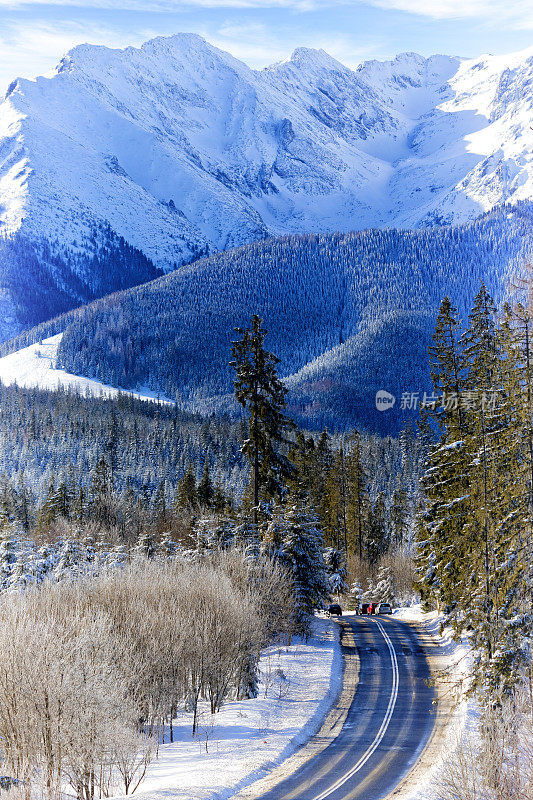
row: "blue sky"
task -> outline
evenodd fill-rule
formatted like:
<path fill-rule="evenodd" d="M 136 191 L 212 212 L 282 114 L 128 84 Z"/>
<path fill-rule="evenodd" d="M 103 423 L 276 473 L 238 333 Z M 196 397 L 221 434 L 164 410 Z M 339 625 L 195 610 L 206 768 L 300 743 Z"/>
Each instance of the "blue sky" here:
<path fill-rule="evenodd" d="M 25 0 L 0 0 L 0 94 L 15 76 L 31 77 L 49 72 L 71 46 L 85 41 L 116 47 L 140 44 L 151 37 L 185 31 L 195 32 L 253 66 L 260 67 L 287 57 L 296 46 L 321 47 L 346 64 L 353 66 L 368 58 L 388 58 L 402 51 L 417 51 L 424 55 L 442 53 L 475 56 L 485 53 L 505 53 L 523 49 L 533 44 L 533 0 L 85 0 L 50 0 L 44 3 Z"/>

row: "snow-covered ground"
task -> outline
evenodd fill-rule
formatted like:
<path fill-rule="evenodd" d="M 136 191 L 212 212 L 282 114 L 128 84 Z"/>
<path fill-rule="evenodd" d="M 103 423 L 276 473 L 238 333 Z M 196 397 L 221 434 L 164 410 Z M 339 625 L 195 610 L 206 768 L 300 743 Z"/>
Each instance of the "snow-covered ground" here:
<path fill-rule="evenodd" d="M 20 387 L 53 390 L 62 388 L 97 397 L 115 397 L 122 391 L 104 384 L 96 380 L 72 374 L 56 367 L 58 348 L 63 334 L 59 334 L 0 358 L 0 381 L 5 385 L 11 385 L 15 383 Z M 161 398 L 146 388 L 138 392 L 122 392 L 142 400 L 168 402 L 167 398 Z"/>
<path fill-rule="evenodd" d="M 432 671 L 437 678 L 437 687 L 439 702 L 439 712 L 433 737 L 411 774 L 407 777 L 395 793 L 395 800 L 431 800 L 434 796 L 432 789 L 438 783 L 439 775 L 445 762 L 454 752 L 461 738 L 466 731 L 475 728 L 477 721 L 477 713 L 475 701 L 466 695 L 471 681 L 472 653 L 468 639 L 464 636 L 458 643 L 452 639 L 452 632 L 449 627 L 440 632 L 442 618 L 435 612 L 423 613 L 419 604 L 411 607 L 398 609 L 394 614 L 395 618 L 415 624 L 431 636 L 437 647 L 437 655 L 430 659 Z"/>
<path fill-rule="evenodd" d="M 180 800 L 224 800 L 264 775 L 268 770 L 289 756 L 317 731 L 341 691 L 342 685 L 342 668 L 338 626 L 335 621 L 317 617 L 313 622 L 312 636 L 306 641 L 295 640 L 289 648 L 269 647 L 260 661 L 261 679 L 258 698 L 228 703 L 214 717 L 204 708 L 199 734 L 193 739 L 191 733 L 191 718 L 187 715 L 181 716 L 174 727 L 174 743 L 161 745 L 158 759 L 151 763 L 146 778 L 135 794 L 153 800 L 161 798 Z"/>

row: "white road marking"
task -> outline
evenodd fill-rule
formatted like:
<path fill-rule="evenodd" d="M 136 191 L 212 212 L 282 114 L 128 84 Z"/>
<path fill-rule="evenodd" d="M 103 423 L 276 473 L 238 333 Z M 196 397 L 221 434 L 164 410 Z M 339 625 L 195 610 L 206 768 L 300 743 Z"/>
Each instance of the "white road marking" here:
<path fill-rule="evenodd" d="M 381 622 L 374 620 L 385 640 L 390 654 L 393 672 L 393 683 L 386 713 L 377 734 L 372 743 L 354 766 L 343 776 L 339 779 L 329 788 L 313 799 L 315 800 L 324 800 L 340 788 L 356 774 L 366 763 L 375 751 L 384 737 L 394 710 L 398 694 L 399 674 L 397 658 L 393 645 Z"/>

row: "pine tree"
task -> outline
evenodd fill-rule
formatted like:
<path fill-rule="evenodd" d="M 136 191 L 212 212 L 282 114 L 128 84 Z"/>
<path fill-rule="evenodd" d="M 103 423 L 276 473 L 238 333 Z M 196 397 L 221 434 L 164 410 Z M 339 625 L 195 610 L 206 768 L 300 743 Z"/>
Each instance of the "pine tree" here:
<path fill-rule="evenodd" d="M 359 605 L 362 600 L 362 589 L 359 581 L 355 580 L 350 587 L 349 592 L 349 609 L 358 609 Z"/>
<path fill-rule="evenodd" d="M 67 519 L 70 517 L 71 501 L 66 481 L 62 478 L 57 489 L 57 506 L 58 516 Z"/>
<path fill-rule="evenodd" d="M 207 458 L 204 462 L 204 466 L 201 479 L 198 485 L 197 494 L 198 500 L 201 506 L 205 508 L 210 508 L 213 506 L 214 492 L 214 488 L 211 480 Z"/>
<path fill-rule="evenodd" d="M 375 563 L 388 551 L 390 544 L 390 540 L 388 528 L 387 512 L 383 493 L 380 492 L 372 508 L 368 525 L 365 546 L 366 555 L 371 564 Z"/>
<path fill-rule="evenodd" d="M 443 400 L 432 408 L 432 418 L 438 422 L 441 429 L 446 431 L 449 437 L 459 438 L 464 429 L 464 410 L 461 401 L 461 396 L 464 389 L 464 370 L 463 355 L 460 343 L 460 334 L 461 328 L 457 310 L 452 304 L 449 297 L 445 297 L 441 304 L 437 318 L 436 327 L 433 337 L 433 345 L 429 347 L 429 360 L 432 380 L 435 394 Z"/>
<path fill-rule="evenodd" d="M 64 502 L 64 498 L 60 498 L 59 488 L 56 484 L 54 475 L 52 474 L 49 481 L 47 495 L 39 511 L 39 526 L 47 527 L 60 517 Z"/>
<path fill-rule="evenodd" d="M 292 426 L 282 412 L 285 404 L 286 389 L 276 374 L 279 359 L 264 349 L 265 332 L 260 318 L 254 314 L 250 329 L 235 329 L 241 338 L 232 344 L 233 359 L 230 363 L 236 374 L 234 384 L 236 400 L 249 412 L 248 436 L 242 448 L 251 465 L 253 486 L 254 522 L 257 526 L 260 503 L 275 497 L 283 498 L 286 482 L 293 474 L 289 460 L 280 452 L 279 447 L 285 440 L 285 432 Z"/>
<path fill-rule="evenodd" d="M 368 489 L 368 478 L 363 463 L 361 449 L 361 439 L 358 432 L 354 431 L 350 438 L 350 448 L 346 457 L 347 480 L 347 510 L 348 543 L 350 552 L 356 552 L 362 561 L 366 530 L 368 523 L 369 502 Z"/>
<path fill-rule="evenodd" d="M 367 587 L 365 591 L 361 594 L 361 600 L 366 603 L 375 602 L 375 588 L 373 580 L 370 577 L 367 581 Z"/>
<path fill-rule="evenodd" d="M 185 509 L 190 511 L 196 508 L 198 501 L 198 496 L 196 479 L 192 465 L 190 462 L 180 483 L 179 481 L 176 502 L 177 509 Z"/>
<path fill-rule="evenodd" d="M 390 514 L 391 518 L 392 536 L 395 544 L 401 549 L 408 541 L 410 513 L 409 515 L 408 499 L 406 493 L 403 489 L 399 488 L 393 494 L 391 509 Z"/>
<path fill-rule="evenodd" d="M 77 575 L 85 573 L 84 565 L 79 542 L 69 539 L 65 539 L 61 543 L 57 562 L 54 571 L 55 576 L 59 579 L 71 578 Z"/>
<path fill-rule="evenodd" d="M 329 547 L 324 550 L 323 556 L 327 571 L 330 592 L 338 596 L 345 593 L 348 589 L 348 585 L 346 582 L 347 571 L 346 564 L 346 556 L 344 552 L 340 551 L 333 547 Z"/>
<path fill-rule="evenodd" d="M 212 505 L 213 511 L 218 514 L 222 514 L 222 513 L 231 511 L 231 500 L 226 496 L 223 488 L 220 483 L 216 483 L 213 488 Z"/>
<path fill-rule="evenodd" d="M 327 571 L 323 556 L 324 543 L 317 517 L 301 504 L 297 502 L 283 516 L 283 530 L 281 534 L 282 541 L 279 556 L 280 560 L 289 570 L 292 575 L 297 599 L 298 615 L 298 625 L 301 631 L 307 631 L 309 619 L 315 609 L 323 607 L 329 596 L 329 589 Z"/>
<path fill-rule="evenodd" d="M 482 285 L 469 317 L 469 326 L 463 337 L 463 344 L 466 374 L 465 384 L 473 402 L 473 406 L 468 413 L 467 451 L 470 459 L 469 481 L 471 486 L 469 515 L 464 532 L 470 546 L 467 561 L 471 566 L 470 579 L 463 596 L 460 600 L 462 606 L 468 608 L 475 631 L 476 644 L 481 645 L 490 663 L 495 650 L 495 632 L 497 605 L 495 595 L 495 549 L 497 545 L 495 530 L 499 502 L 497 486 L 499 466 L 497 449 L 492 446 L 492 438 L 496 436 L 502 423 L 499 417 L 499 408 L 493 409 L 484 402 L 484 397 L 500 392 L 501 356 L 496 328 L 496 309 L 486 287 Z"/>
<path fill-rule="evenodd" d="M 337 456 L 332 464 L 330 469 L 326 476 L 323 488 L 323 493 L 319 508 L 322 518 L 322 525 L 325 542 L 328 547 L 339 548 L 341 540 L 341 532 L 343 524 L 343 499 L 341 479 L 341 464 L 339 454 Z"/>
<path fill-rule="evenodd" d="M 36 585 L 41 582 L 44 576 L 44 571 L 33 541 L 21 538 L 17 544 L 16 560 L 13 564 L 6 583 L 6 589 L 13 591 L 21 591 L 25 589 L 29 586 Z"/>
<path fill-rule="evenodd" d="M 14 569 L 19 555 L 20 543 L 20 535 L 15 525 L 10 525 L 3 530 L 0 539 L 0 590 L 9 588 Z"/>
<path fill-rule="evenodd" d="M 466 578 L 464 567 L 469 547 L 465 529 L 469 515 L 469 458 L 466 447 L 466 422 L 463 398 L 465 387 L 464 362 L 457 311 L 446 297 L 439 311 L 432 347 L 429 352 L 432 377 L 435 395 L 440 397 L 439 401 L 425 408 L 421 423 L 424 437 L 430 439 L 432 427 L 438 435 L 438 441 L 430 446 L 428 461 L 422 480 L 427 505 L 418 520 L 416 534 L 417 546 L 415 561 L 417 574 L 416 585 L 426 606 L 434 602 L 438 607 L 446 610 L 449 620 L 461 613 L 457 595 L 462 592 L 461 583 Z"/>
<path fill-rule="evenodd" d="M 392 603 L 394 599 L 394 588 L 391 568 L 386 566 L 381 566 L 378 572 L 377 581 L 374 592 L 376 602 L 385 602 Z"/>
<path fill-rule="evenodd" d="M 512 308 L 508 303 L 501 325 L 496 322 L 496 310 L 487 289 L 483 285 L 477 295 L 457 357 L 462 398 L 462 414 L 446 406 L 437 413 L 441 439 L 432 449 L 423 482 L 426 494 L 426 511 L 419 521 L 417 562 L 418 582 L 424 603 L 442 602 L 448 618 L 459 633 L 467 619 L 478 658 L 476 665 L 476 684 L 496 700 L 517 681 L 527 659 L 526 644 L 531 625 L 531 569 L 527 562 L 527 544 L 531 529 L 531 461 L 530 457 L 531 403 L 528 320 L 523 307 Z M 444 386 L 452 374 L 450 357 L 445 358 L 435 351 L 441 373 L 433 375 L 440 386 Z"/>
<path fill-rule="evenodd" d="M 89 492 L 89 507 L 92 518 L 107 527 L 111 526 L 114 521 L 114 504 L 111 473 L 105 457 L 101 456 L 95 466 L 92 476 Z"/>

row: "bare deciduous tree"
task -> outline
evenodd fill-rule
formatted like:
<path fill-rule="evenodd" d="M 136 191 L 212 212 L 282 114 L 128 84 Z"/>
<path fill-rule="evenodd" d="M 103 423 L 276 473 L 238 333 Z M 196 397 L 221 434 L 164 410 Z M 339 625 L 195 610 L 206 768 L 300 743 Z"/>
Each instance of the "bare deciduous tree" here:
<path fill-rule="evenodd" d="M 198 725 L 199 701 L 205 700 L 212 716 L 232 691 L 237 696 L 253 683 L 260 650 L 276 633 L 290 633 L 293 616 L 292 588 L 284 572 L 269 560 L 249 564 L 242 553 L 219 553 L 192 563 L 177 560 L 150 561 L 141 557 L 125 568 L 72 581 L 46 582 L 39 587 L 0 597 L 0 738 L 5 768 L 25 785 L 28 797 L 38 789 L 46 800 L 57 798 L 67 783 L 73 787 L 79 800 L 94 800 L 96 790 L 105 797 L 121 785 L 126 794 L 134 792 L 144 777 L 165 725 L 182 708 L 192 711 L 194 734 Z"/>

